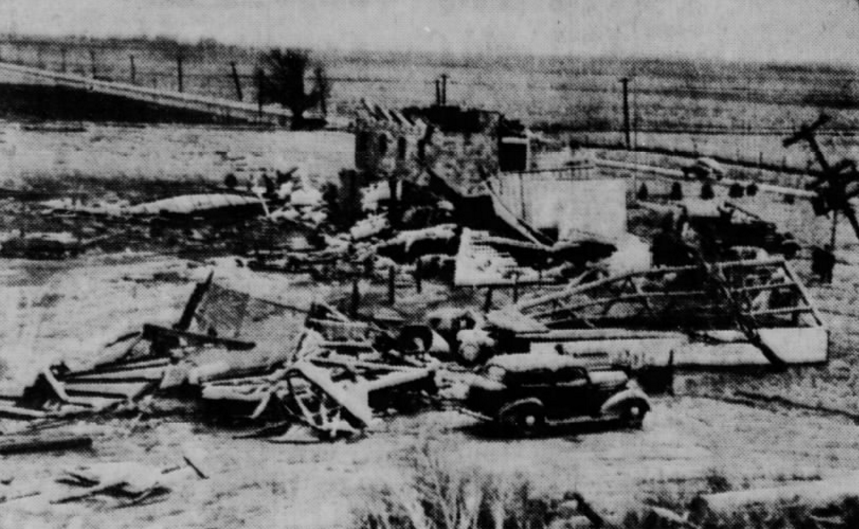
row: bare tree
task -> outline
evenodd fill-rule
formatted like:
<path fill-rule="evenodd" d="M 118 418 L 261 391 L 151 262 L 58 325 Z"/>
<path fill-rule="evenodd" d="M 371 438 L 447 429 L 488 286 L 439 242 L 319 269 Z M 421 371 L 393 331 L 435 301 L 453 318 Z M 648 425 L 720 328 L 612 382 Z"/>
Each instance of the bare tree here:
<path fill-rule="evenodd" d="M 326 73 L 324 66 L 318 63 L 314 70 L 315 89 L 317 89 L 319 93 L 319 106 L 320 112 L 323 116 L 327 116 L 327 101 L 330 95 L 331 87 L 330 81 Z"/>
<path fill-rule="evenodd" d="M 308 92 L 306 86 L 306 77 L 312 65 L 308 51 L 296 49 L 272 49 L 261 56 L 259 71 L 259 98 L 262 103 L 276 103 L 290 110 L 292 114 L 292 129 L 301 129 L 304 125 L 304 112 L 321 103 L 325 112 L 324 101 L 330 91 L 330 83 L 321 64 L 316 66 L 312 89 Z"/>

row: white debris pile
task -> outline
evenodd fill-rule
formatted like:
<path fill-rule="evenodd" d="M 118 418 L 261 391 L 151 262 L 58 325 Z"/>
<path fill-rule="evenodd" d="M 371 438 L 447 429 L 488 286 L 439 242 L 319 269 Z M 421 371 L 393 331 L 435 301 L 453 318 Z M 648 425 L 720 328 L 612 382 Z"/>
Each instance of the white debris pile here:
<path fill-rule="evenodd" d="M 533 268 L 521 266 L 508 254 L 500 252 L 484 241 L 490 234 L 466 228 L 462 233 L 460 241 L 460 248 L 457 254 L 454 282 L 458 285 L 482 285 L 504 283 L 511 283 L 515 280 L 519 281 L 540 280 L 540 273 Z"/>

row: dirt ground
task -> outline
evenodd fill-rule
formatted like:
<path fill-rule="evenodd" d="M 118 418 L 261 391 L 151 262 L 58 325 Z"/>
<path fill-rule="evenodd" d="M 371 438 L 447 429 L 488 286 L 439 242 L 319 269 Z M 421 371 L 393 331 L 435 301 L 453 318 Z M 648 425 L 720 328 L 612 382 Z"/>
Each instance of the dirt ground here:
<path fill-rule="evenodd" d="M 710 490 L 709 476 L 724 476 L 733 487 L 752 487 L 799 479 L 809 479 L 859 469 L 859 441 L 855 437 L 855 426 L 842 420 L 783 410 L 760 409 L 703 398 L 659 398 L 642 431 L 617 430 L 597 425 L 571 430 L 547 439 L 511 440 L 500 438 L 468 417 L 453 411 L 431 412 L 389 420 L 382 428 L 357 441 L 318 445 L 279 445 L 256 439 L 233 439 L 235 432 L 182 422 L 154 421 L 138 424 L 121 419 L 103 425 L 79 426 L 97 434 L 93 451 L 10 457 L 0 460 L 0 479 L 14 477 L 13 486 L 49 482 L 59 469 L 101 461 L 138 461 L 164 466 L 179 463 L 181 445 L 191 441 L 206 451 L 209 480 L 191 480 L 155 504 L 118 509 L 98 501 L 48 506 L 51 489 L 42 487 L 45 495 L 7 503 L 0 517 L 3 527 L 264 527 L 276 520 L 291 527 L 348 527 L 351 511 L 362 502 L 360 490 L 378 483 L 399 483 L 409 471 L 397 463 L 403 452 L 431 438 L 458 465 L 477 467 L 504 475 L 530 478 L 535 485 L 535 494 L 581 490 L 606 512 L 625 508 L 637 501 L 670 493 L 688 495 Z"/>
<path fill-rule="evenodd" d="M 675 382 L 676 397 L 658 396 L 642 431 L 618 430 L 607 424 L 586 425 L 540 439 L 508 440 L 468 416 L 449 409 L 387 419 L 378 429 L 355 441 L 316 445 L 274 444 L 262 439 L 234 439 L 242 430 L 171 417 L 150 419 L 120 418 L 79 423 L 74 428 L 95 436 L 92 450 L 0 457 L 0 484 L 11 480 L 6 491 L 43 490 L 43 495 L 4 504 L 0 520 L 1 527 L 258 527 L 279 520 L 293 527 L 346 527 L 365 487 L 404 480 L 409 470 L 401 461 L 405 451 L 430 441 L 458 466 L 472 466 L 510 476 L 530 478 L 540 494 L 580 490 L 606 511 L 622 509 L 636 501 L 667 494 L 691 498 L 695 493 L 711 489 L 713 476 L 726 479 L 732 488 L 754 487 L 798 479 L 808 479 L 859 469 L 855 422 L 845 417 L 798 409 L 778 403 L 739 402 L 731 396 L 736 389 L 766 390 L 825 404 L 856 405 L 851 383 L 839 377 L 835 367 L 797 369 L 779 374 L 682 373 Z M 174 321 L 195 279 L 205 276 L 208 266 L 155 255 L 90 256 L 61 263 L 5 262 L 0 287 L 4 307 L 0 338 L 3 348 L 4 384 L 30 380 L 35 370 L 57 359 L 81 361 L 100 340 L 145 321 Z M 52 483 L 60 469 L 108 461 L 136 461 L 165 467 L 181 463 L 182 448 L 189 442 L 203 449 L 210 480 L 189 480 L 156 503 L 124 508 L 97 501 L 50 505 L 48 501 L 60 486 Z M 855 341 L 850 326 L 833 326 L 838 360 L 852 362 L 846 347 Z M 859 270 L 845 266 L 837 279 L 845 285 Z M 282 295 L 296 295 L 300 282 L 291 289 L 283 284 Z M 326 293 L 337 298 L 337 287 Z"/>

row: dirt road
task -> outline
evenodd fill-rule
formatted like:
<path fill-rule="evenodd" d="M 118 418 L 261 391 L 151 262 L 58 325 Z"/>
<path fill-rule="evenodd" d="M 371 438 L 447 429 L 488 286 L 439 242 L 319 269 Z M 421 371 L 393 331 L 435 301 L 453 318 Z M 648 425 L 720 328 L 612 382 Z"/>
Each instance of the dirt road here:
<path fill-rule="evenodd" d="M 398 462 L 406 449 L 428 441 L 459 466 L 473 466 L 510 476 L 519 475 L 533 479 L 537 493 L 579 489 L 604 509 L 620 508 L 634 501 L 667 494 L 686 496 L 711 488 L 712 480 L 725 478 L 731 487 L 751 487 L 795 479 L 806 479 L 859 469 L 859 442 L 854 425 L 841 420 L 784 410 L 761 409 L 703 398 L 659 398 L 642 431 L 616 430 L 596 425 L 560 432 L 554 437 L 520 440 L 502 439 L 470 418 L 453 411 L 438 411 L 393 419 L 378 430 L 357 441 L 314 445 L 279 445 L 260 440 L 232 438 L 237 432 L 178 422 L 133 423 L 126 420 L 87 426 L 98 437 L 92 452 L 7 457 L 0 461 L 0 478 L 11 479 L 16 486 L 50 481 L 60 468 L 102 461 L 141 461 L 163 466 L 179 462 L 181 445 L 192 440 L 206 451 L 211 479 L 190 481 L 159 503 L 115 510 L 97 502 L 47 506 L 44 496 L 6 503 L 0 516 L 0 526 L 63 527 L 82 522 L 87 527 L 138 527 L 188 527 L 260 527 L 277 520 L 292 527 L 333 527 L 347 525 L 351 508 L 361 502 L 360 489 L 384 482 L 398 483 L 409 471 Z"/>

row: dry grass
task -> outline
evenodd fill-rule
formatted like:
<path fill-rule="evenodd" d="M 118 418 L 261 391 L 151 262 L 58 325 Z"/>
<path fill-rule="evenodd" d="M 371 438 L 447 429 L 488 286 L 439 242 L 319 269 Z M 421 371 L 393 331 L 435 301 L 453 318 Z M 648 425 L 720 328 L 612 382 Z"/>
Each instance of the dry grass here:
<path fill-rule="evenodd" d="M 548 503 L 544 500 L 532 498 L 532 485 L 525 478 L 500 476 L 475 467 L 463 467 L 452 462 L 438 444 L 425 442 L 408 451 L 403 459 L 410 476 L 406 483 L 369 488 L 364 491 L 365 502 L 355 514 L 355 527 L 366 529 L 434 529 L 501 528 L 518 529 L 547 527 Z"/>

